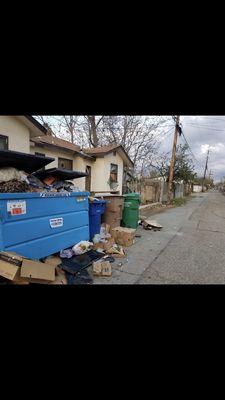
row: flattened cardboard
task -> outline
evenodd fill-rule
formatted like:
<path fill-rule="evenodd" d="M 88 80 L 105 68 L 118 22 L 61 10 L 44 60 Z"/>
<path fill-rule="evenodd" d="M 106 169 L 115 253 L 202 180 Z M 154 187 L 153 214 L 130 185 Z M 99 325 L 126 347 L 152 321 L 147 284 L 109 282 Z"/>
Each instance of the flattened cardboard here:
<path fill-rule="evenodd" d="M 42 280 L 47 281 L 54 281 L 55 279 L 55 266 L 50 264 L 38 262 L 36 261 L 24 259 L 22 264 L 20 277 L 21 276 L 32 282 L 34 282 L 34 280 L 38 280 L 37 284 L 38 282 Z"/>
<path fill-rule="evenodd" d="M 12 264 L 8 262 L 1 260 L 0 261 L 0 275 L 5 278 L 10 280 L 14 280 L 19 277 L 20 269 L 20 267 L 14 264 Z"/>
<path fill-rule="evenodd" d="M 51 257 L 50 257 L 45 260 L 45 263 L 48 264 L 54 265 L 56 268 L 60 263 L 61 265 L 62 260 L 59 258 L 61 257 L 55 256 Z"/>
<path fill-rule="evenodd" d="M 7 262 L 11 264 L 16 264 L 14 265 L 21 266 L 22 264 L 23 258 L 19 255 L 18 254 L 13 252 L 9 252 L 1 251 L 0 254 L 0 260 Z"/>

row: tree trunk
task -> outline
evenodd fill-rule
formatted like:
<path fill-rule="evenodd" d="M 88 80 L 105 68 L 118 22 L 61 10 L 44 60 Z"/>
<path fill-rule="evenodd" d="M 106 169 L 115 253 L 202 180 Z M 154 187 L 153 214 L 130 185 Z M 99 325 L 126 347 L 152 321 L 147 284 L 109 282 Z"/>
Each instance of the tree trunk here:
<path fill-rule="evenodd" d="M 98 141 L 97 128 L 95 117 L 95 116 L 88 116 L 89 128 L 90 138 L 91 144 L 95 147 L 99 146 L 98 145 Z"/>

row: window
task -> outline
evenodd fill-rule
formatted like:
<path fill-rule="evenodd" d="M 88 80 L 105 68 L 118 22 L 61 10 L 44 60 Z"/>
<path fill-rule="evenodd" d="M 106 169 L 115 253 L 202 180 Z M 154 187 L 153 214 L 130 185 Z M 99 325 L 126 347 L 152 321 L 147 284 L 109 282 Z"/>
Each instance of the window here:
<path fill-rule="evenodd" d="M 118 180 L 118 165 L 114 164 L 111 164 L 110 169 L 110 181 L 113 182 L 117 182 Z"/>
<path fill-rule="evenodd" d="M 61 158 L 58 158 L 58 168 L 66 169 L 69 170 L 73 170 L 73 160 Z"/>
<path fill-rule="evenodd" d="M 3 135 L 0 135 L 0 150 L 8 150 L 8 137 Z"/>

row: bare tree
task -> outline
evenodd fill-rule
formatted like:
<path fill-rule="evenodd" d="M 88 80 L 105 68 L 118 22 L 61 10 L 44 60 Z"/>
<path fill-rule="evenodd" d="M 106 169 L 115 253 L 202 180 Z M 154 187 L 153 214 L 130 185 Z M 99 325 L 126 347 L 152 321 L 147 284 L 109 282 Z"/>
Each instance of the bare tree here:
<path fill-rule="evenodd" d="M 160 140 L 160 136 L 164 135 L 167 126 L 171 126 L 171 117 L 155 116 L 95 116 L 91 115 L 75 116 L 62 116 L 57 116 L 49 117 L 38 116 L 40 121 L 44 124 L 48 124 L 54 134 L 59 137 L 64 138 L 83 147 L 95 147 L 115 143 L 123 146 L 134 163 L 136 171 L 143 172 L 150 168 L 157 153 Z"/>

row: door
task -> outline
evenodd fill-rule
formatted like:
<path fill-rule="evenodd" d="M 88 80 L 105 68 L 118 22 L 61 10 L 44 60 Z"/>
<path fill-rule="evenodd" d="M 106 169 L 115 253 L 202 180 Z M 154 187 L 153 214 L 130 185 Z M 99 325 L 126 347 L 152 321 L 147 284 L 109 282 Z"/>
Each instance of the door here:
<path fill-rule="evenodd" d="M 89 175 L 85 177 L 85 190 L 90 192 L 91 190 L 91 168 L 90 166 L 86 166 L 86 173 Z"/>

